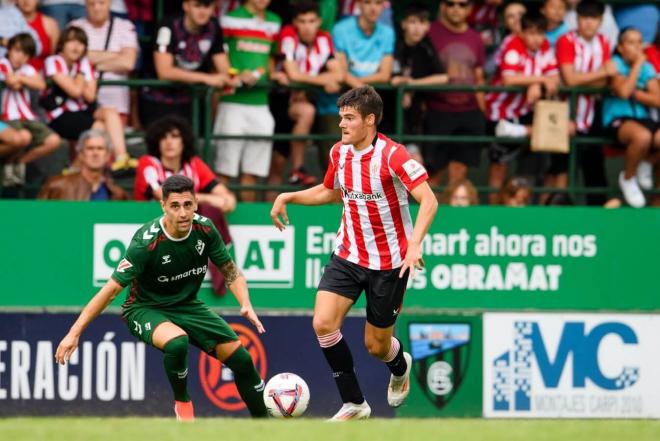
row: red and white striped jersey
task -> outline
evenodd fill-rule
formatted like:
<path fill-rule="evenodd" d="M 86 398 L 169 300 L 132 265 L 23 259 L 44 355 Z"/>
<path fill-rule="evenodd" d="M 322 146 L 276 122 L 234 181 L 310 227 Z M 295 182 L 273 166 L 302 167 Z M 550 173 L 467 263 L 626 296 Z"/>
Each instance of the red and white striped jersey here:
<path fill-rule="evenodd" d="M 295 61 L 301 73 L 312 75 L 318 75 L 322 70 L 326 63 L 334 54 L 334 48 L 330 34 L 324 31 L 320 30 L 317 34 L 313 45 L 309 46 L 301 42 L 295 29 L 292 25 L 287 25 L 282 30 L 280 36 L 279 52 L 283 55 L 287 61 Z"/>
<path fill-rule="evenodd" d="M 63 73 L 73 78 L 80 73 L 84 76 L 85 81 L 92 81 L 95 77 L 95 73 L 92 65 L 88 58 L 84 57 L 69 68 L 66 63 L 63 57 L 59 55 L 54 55 L 46 58 L 44 66 L 44 72 L 47 79 L 58 73 Z M 69 98 L 61 106 L 49 112 L 46 112 L 48 120 L 51 121 L 67 111 L 72 112 L 81 111 L 87 109 L 87 103 L 81 98 L 77 99 Z"/>
<path fill-rule="evenodd" d="M 14 90 L 6 87 L 2 94 L 1 111 L 0 119 L 4 121 L 17 120 L 36 120 L 37 118 L 32 110 L 29 91 L 25 86 L 19 90 Z M 5 81 L 8 74 L 17 74 L 30 77 L 39 75 L 32 65 L 26 64 L 20 67 L 18 70 L 14 71 L 10 61 L 5 57 L 0 60 L 0 80 Z"/>
<path fill-rule="evenodd" d="M 325 187 L 331 189 L 340 189 L 343 202 L 343 211 L 341 224 L 336 238 L 335 255 L 366 268 L 377 270 L 388 270 L 401 266 L 407 250 L 407 242 L 413 230 L 413 224 L 408 205 L 408 192 L 427 180 L 428 176 L 423 166 L 410 157 L 404 146 L 396 143 L 379 133 L 373 144 L 365 149 L 358 151 L 351 145 L 335 144 L 331 150 L 329 164 L 324 180 Z"/>
<path fill-rule="evenodd" d="M 502 48 L 500 61 L 492 85 L 503 85 L 503 77 L 511 75 L 541 76 L 558 75 L 558 69 L 557 62 L 552 48 L 546 38 L 539 50 L 533 53 L 529 51 L 521 37 L 515 36 L 508 41 L 507 45 Z M 497 121 L 501 119 L 514 119 L 530 113 L 532 109 L 526 102 L 526 93 L 504 92 L 492 92 L 486 94 L 487 116 L 491 121 Z"/>
<path fill-rule="evenodd" d="M 591 41 L 587 41 L 578 35 L 577 31 L 575 30 L 562 35 L 558 40 L 556 46 L 557 61 L 559 65 L 566 64 L 572 64 L 576 73 L 587 73 L 596 71 L 611 58 L 610 48 L 606 38 L 601 34 L 597 34 Z M 593 122 L 595 110 L 595 96 L 587 95 L 579 95 L 577 98 L 576 115 L 575 120 L 578 131 L 583 132 L 588 131 Z"/>

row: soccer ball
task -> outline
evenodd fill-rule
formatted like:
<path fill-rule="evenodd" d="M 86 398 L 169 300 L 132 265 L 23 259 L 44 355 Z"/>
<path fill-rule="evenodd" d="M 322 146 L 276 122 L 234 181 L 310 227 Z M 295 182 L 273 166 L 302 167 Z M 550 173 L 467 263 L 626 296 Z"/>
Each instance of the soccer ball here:
<path fill-rule="evenodd" d="M 310 397 L 309 387 L 303 379 L 297 375 L 292 373 L 279 373 L 271 378 L 266 385 L 264 391 L 264 400 L 268 411 L 271 416 L 279 418 L 284 418 L 299 417 L 306 411 Z"/>

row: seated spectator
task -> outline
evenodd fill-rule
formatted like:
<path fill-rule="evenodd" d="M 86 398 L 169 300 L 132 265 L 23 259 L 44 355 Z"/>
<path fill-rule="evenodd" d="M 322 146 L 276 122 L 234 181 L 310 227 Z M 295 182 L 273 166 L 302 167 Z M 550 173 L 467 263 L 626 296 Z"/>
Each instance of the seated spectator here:
<path fill-rule="evenodd" d="M 93 67 L 86 55 L 88 43 L 86 33 L 78 27 L 72 26 L 64 30 L 57 45 L 56 54 L 46 59 L 45 66 L 45 75 L 55 83 L 42 97 L 40 103 L 45 110 L 50 127 L 64 139 L 76 141 L 84 131 L 94 128 L 107 131 L 114 154 L 113 171 L 135 167 L 136 161 L 128 156 L 125 143 L 123 125 L 119 115 L 115 109 L 96 106 L 97 83 Z"/>
<path fill-rule="evenodd" d="M 31 106 L 30 91 L 41 91 L 46 88 L 46 84 L 42 76 L 28 62 L 34 56 L 35 48 L 35 43 L 30 34 L 22 33 L 16 35 L 9 40 L 7 47 L 7 56 L 0 59 L 0 80 L 4 81 L 7 88 L 2 93 L 2 114 L 0 118 L 13 128 L 17 130 L 27 130 L 30 134 L 31 142 L 26 150 L 17 153 L 5 160 L 5 170 L 11 166 L 15 169 L 11 174 L 15 176 L 25 176 L 25 165 L 51 154 L 61 145 L 61 138 L 46 125 L 39 121 Z M 25 184 L 14 179 L 13 185 Z"/>
<path fill-rule="evenodd" d="M 320 30 L 321 21 L 318 6 L 315 1 L 305 0 L 293 4 L 293 24 L 284 27 L 280 35 L 279 53 L 284 57 L 283 66 L 284 71 L 291 82 L 320 86 L 328 93 L 338 93 L 344 76 L 341 64 L 335 59 L 332 38 L 327 32 Z M 292 135 L 308 135 L 311 131 L 315 115 L 314 96 L 308 92 L 300 91 L 292 91 L 287 114 L 294 123 Z M 306 143 L 303 139 L 290 142 L 291 172 L 288 183 L 295 185 L 310 186 L 316 184 L 316 177 L 309 175 L 303 167 Z M 280 184 L 288 153 L 275 150 L 272 161 L 270 174 L 268 184 Z"/>
<path fill-rule="evenodd" d="M 20 10 L 13 4 L 0 6 L 0 57 L 4 57 L 6 54 L 7 49 L 6 49 L 8 40 L 15 35 L 21 33 L 29 33 L 35 42 L 36 44 L 35 55 L 40 55 L 42 51 L 42 48 L 39 37 L 37 34 L 27 22 Z"/>
<path fill-rule="evenodd" d="M 630 206 L 638 208 L 647 205 L 642 189 L 649 189 L 653 186 L 652 171 L 653 163 L 657 161 L 660 144 L 660 124 L 650 118 L 649 107 L 660 107 L 660 86 L 657 80 L 657 73 L 651 64 L 647 62 L 643 52 L 641 32 L 634 28 L 625 28 L 620 31 L 617 52 L 613 59 L 617 67 L 617 73 L 614 77 L 611 85 L 612 95 L 606 97 L 603 106 L 603 125 L 610 130 L 625 150 L 624 169 L 619 175 L 619 185 L 626 201 Z"/>
<path fill-rule="evenodd" d="M 44 61 L 48 56 L 52 55 L 55 47 L 59 38 L 60 30 L 56 20 L 38 11 L 39 0 L 16 0 L 16 5 L 23 15 L 26 21 L 37 35 L 42 49 L 40 54 L 34 57 L 30 60 L 30 64 L 40 73 L 43 69 Z"/>
<path fill-rule="evenodd" d="M 544 0 L 541 9 L 541 13 L 547 19 L 546 37 L 553 48 L 554 48 L 559 37 L 570 30 L 564 21 L 564 19 L 566 12 L 566 0 Z"/>
<path fill-rule="evenodd" d="M 435 85 L 446 84 L 449 79 L 447 75 L 443 73 L 443 69 L 434 47 L 428 37 L 430 23 L 428 10 L 420 4 L 412 3 L 405 9 L 401 25 L 403 32 L 403 38 L 399 39 L 396 44 L 391 82 L 393 86 L 404 85 Z M 405 109 L 404 116 L 404 134 L 422 134 L 424 108 L 424 92 L 406 91 L 403 96 L 403 102 L 399 104 Z M 423 162 L 420 148 L 414 143 L 408 143 L 406 147 L 413 158 L 419 162 Z"/>
<path fill-rule="evenodd" d="M 470 6 L 470 0 L 444 0 L 440 3 L 438 19 L 431 24 L 429 37 L 441 63 L 442 69 L 448 75 L 450 84 L 467 85 L 479 85 L 484 84 L 485 47 L 478 32 L 470 28 L 467 22 Z M 443 92 L 425 94 L 428 109 L 425 116 L 424 129 L 425 134 L 450 136 L 455 135 L 465 135 L 484 136 L 486 128 L 486 123 L 483 113 L 483 94 L 470 92 Z M 472 144 L 444 142 L 429 142 L 424 147 L 424 163 L 429 173 L 431 185 L 439 185 L 445 168 L 448 183 L 467 178 L 468 167 L 476 167 L 480 164 L 481 146 L 477 143 Z"/>
<path fill-rule="evenodd" d="M 189 123 L 184 119 L 175 115 L 170 115 L 155 121 L 147 130 L 145 137 L 148 153 L 140 158 L 134 189 L 135 200 L 162 200 L 161 186 L 166 179 L 175 174 L 181 174 L 189 178 L 194 182 L 196 196 L 199 203 L 198 213 L 211 219 L 216 226 L 226 245 L 232 241 L 224 213 L 232 212 L 236 207 L 236 198 L 223 184 L 218 181 L 211 170 L 195 152 L 196 141 Z M 212 264 L 210 271 L 215 294 L 222 295 L 226 290 L 223 276 Z"/>
<path fill-rule="evenodd" d="M 41 0 L 41 12 L 55 19 L 60 29 L 65 29 L 71 21 L 85 16 L 85 0 Z"/>
<path fill-rule="evenodd" d="M 78 156 L 79 171 L 74 173 L 52 177 L 44 184 L 37 199 L 69 200 L 76 201 L 94 201 L 125 200 L 129 198 L 127 193 L 114 183 L 106 167 L 111 156 L 110 140 L 107 133 L 101 130 L 93 129 L 83 132 L 76 145 Z"/>
<path fill-rule="evenodd" d="M 470 27 L 480 33 L 484 46 L 491 46 L 496 44 L 500 41 L 499 34 L 499 17 L 498 10 L 504 1 L 501 0 L 474 0 L 467 20 Z"/>
<path fill-rule="evenodd" d="M 182 4 L 183 14 L 162 24 L 158 29 L 153 48 L 153 61 L 155 72 L 149 72 L 149 77 L 191 84 L 204 84 L 211 87 L 220 88 L 235 83 L 230 82 L 228 58 L 224 50 L 223 34 L 218 21 L 213 19 L 213 15 L 215 4 L 215 0 L 184 0 Z M 140 95 L 139 110 L 142 125 L 147 126 L 164 115 L 175 114 L 190 120 L 192 113 L 192 102 L 190 89 L 185 86 L 175 88 L 144 88 Z"/>
<path fill-rule="evenodd" d="M 268 91 L 264 86 L 268 84 L 270 79 L 286 82 L 286 75 L 282 72 L 275 72 L 273 55 L 276 48 L 276 38 L 280 31 L 281 23 L 280 17 L 267 9 L 271 0 L 246 0 L 243 5 L 221 18 L 223 29 L 229 51 L 230 66 L 237 72 L 237 77 L 242 86 L 232 94 L 224 97 L 218 109 L 214 125 L 214 133 L 229 135 L 261 135 L 270 137 L 274 132 L 274 119 L 268 107 Z M 259 178 L 266 178 L 269 174 L 272 152 L 272 140 L 246 140 L 234 139 L 218 141 L 215 165 L 215 171 L 220 174 L 223 184 L 237 177 L 242 185 L 255 185 Z M 256 191 L 241 191 L 241 201 L 256 201 Z M 263 87 L 253 88 L 256 84 Z"/>
<path fill-rule="evenodd" d="M 196 153 L 194 136 L 190 125 L 186 120 L 174 115 L 170 115 L 155 121 L 148 129 L 145 136 L 148 153 L 139 159 L 134 190 L 134 200 L 160 200 L 162 196 L 161 186 L 166 178 L 174 174 L 182 174 L 192 179 L 196 186 L 195 190 L 199 203 L 209 204 L 228 214 L 236 208 L 236 200 L 234 196 L 224 185 L 219 182 L 212 171 Z"/>
<path fill-rule="evenodd" d="M 86 17 L 75 20 L 70 24 L 84 30 L 88 38 L 88 57 L 96 72 L 100 73 L 98 80 L 128 80 L 128 75 L 135 67 L 138 54 L 138 45 L 137 36 L 134 25 L 126 19 L 111 16 L 110 9 L 111 0 L 86 0 Z M 130 106 L 129 91 L 127 86 L 104 86 L 99 87 L 97 94 L 97 101 L 99 106 L 116 110 L 120 115 L 123 123 L 127 123 Z"/>
<path fill-rule="evenodd" d="M 470 180 L 466 179 L 464 180 L 459 180 L 448 184 L 442 194 L 439 202 L 455 207 L 463 207 L 477 205 L 479 204 L 477 192 L 474 186 Z"/>
<path fill-rule="evenodd" d="M 525 207 L 531 203 L 532 189 L 531 185 L 527 179 L 523 177 L 509 177 L 503 184 L 496 196 L 497 204 L 505 206 L 516 207 Z"/>
<path fill-rule="evenodd" d="M 611 5 L 605 3 L 601 23 L 598 29 L 598 33 L 604 35 L 611 49 L 612 48 L 616 48 L 619 28 L 616 22 Z M 578 26 L 577 21 L 578 17 L 577 8 L 581 0 L 567 0 L 567 9 L 564 20 L 570 30 L 576 30 Z"/>
<path fill-rule="evenodd" d="M 512 92 L 491 92 L 486 95 L 487 115 L 489 122 L 489 131 L 499 137 L 526 137 L 531 133 L 532 111 L 534 103 L 543 97 L 544 93 L 548 96 L 555 96 L 559 85 L 558 69 L 553 50 L 545 36 L 546 22 L 545 17 L 529 11 L 521 19 L 521 34 L 511 39 L 501 52 L 501 60 L 492 85 L 521 86 L 526 87 L 526 93 Z M 508 163 L 520 153 L 522 144 L 504 145 L 494 142 L 490 148 L 489 155 L 491 163 L 489 171 L 489 185 L 494 188 L 501 188 L 507 173 Z M 490 199 L 491 203 L 496 203 L 495 196 L 491 194 Z"/>
<path fill-rule="evenodd" d="M 598 32 L 603 19 L 604 5 L 597 0 L 584 0 L 577 5 L 577 29 L 570 31 L 559 38 L 556 47 L 557 58 L 563 83 L 570 87 L 605 87 L 612 76 L 616 74 L 616 66 L 611 59 L 611 52 L 606 37 Z M 586 186 L 597 187 L 607 186 L 602 150 L 602 146 L 583 146 L 578 152 Z M 581 134 L 592 133 L 597 104 L 597 95 L 578 95 L 575 113 L 574 130 Z M 550 172 L 555 181 L 548 186 L 564 189 L 567 185 L 568 155 L 553 155 Z M 595 205 L 601 205 L 606 201 L 603 194 L 596 197 L 589 196 L 589 202 Z"/>

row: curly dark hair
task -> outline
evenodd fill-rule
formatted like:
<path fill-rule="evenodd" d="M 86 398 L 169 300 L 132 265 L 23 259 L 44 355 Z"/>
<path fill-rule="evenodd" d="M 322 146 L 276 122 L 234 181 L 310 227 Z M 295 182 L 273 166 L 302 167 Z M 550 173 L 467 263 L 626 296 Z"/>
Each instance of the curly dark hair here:
<path fill-rule="evenodd" d="M 160 158 L 160 142 L 169 132 L 178 131 L 182 139 L 183 144 L 182 159 L 182 164 L 189 163 L 192 158 L 196 155 L 196 140 L 189 122 L 181 117 L 174 115 L 166 115 L 152 123 L 148 128 L 145 135 L 145 139 L 148 154 Z"/>

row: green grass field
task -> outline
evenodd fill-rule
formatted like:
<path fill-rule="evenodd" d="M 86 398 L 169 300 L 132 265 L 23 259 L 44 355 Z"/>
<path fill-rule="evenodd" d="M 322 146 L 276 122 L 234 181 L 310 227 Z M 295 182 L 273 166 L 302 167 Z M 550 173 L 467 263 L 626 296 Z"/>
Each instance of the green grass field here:
<path fill-rule="evenodd" d="M 246 419 L 199 419 L 193 424 L 181 424 L 170 419 L 156 418 L 8 418 L 0 420 L 0 439 L 8 441 L 37 440 L 60 441 L 85 441 L 103 439 L 115 441 L 247 441 L 256 440 L 271 441 L 280 440 L 295 441 L 299 440 L 322 441 L 387 441 L 391 440 L 452 441 L 492 440 L 513 441 L 575 440 L 584 441 L 660 441 L 660 421 L 556 420 L 489 420 L 467 419 L 376 419 L 344 423 L 330 423 L 314 419 L 253 421 Z"/>

